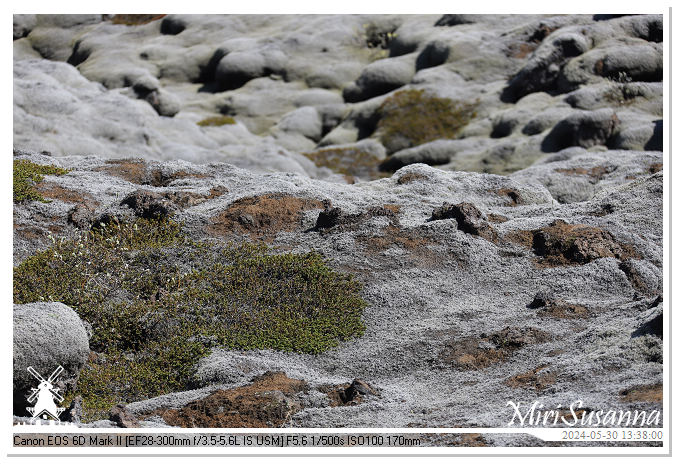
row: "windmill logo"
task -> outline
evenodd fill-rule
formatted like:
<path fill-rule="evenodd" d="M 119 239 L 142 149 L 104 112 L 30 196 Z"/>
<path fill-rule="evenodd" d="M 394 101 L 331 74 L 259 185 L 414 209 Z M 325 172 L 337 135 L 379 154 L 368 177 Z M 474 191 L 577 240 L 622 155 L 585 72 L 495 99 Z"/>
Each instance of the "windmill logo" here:
<path fill-rule="evenodd" d="M 32 388 L 32 393 L 27 400 L 31 404 L 35 403 L 34 406 L 26 408 L 33 418 L 39 417 L 46 420 L 52 420 L 59 421 L 59 416 L 66 408 L 58 407 L 55 401 L 62 402 L 63 398 L 58 392 L 60 388 L 55 388 L 53 383 L 64 370 L 63 366 L 58 366 L 46 381 L 31 365 L 26 369 L 40 382 L 37 388 Z"/>

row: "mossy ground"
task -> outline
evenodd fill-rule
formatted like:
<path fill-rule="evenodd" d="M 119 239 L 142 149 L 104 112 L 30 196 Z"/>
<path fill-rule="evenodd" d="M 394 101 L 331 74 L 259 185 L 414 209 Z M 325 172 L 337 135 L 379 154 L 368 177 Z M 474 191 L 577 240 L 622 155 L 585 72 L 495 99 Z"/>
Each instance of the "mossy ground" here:
<path fill-rule="evenodd" d="M 166 16 L 165 14 L 115 14 L 111 19 L 112 24 L 118 24 L 130 26 L 141 25 L 147 24 L 153 21 L 159 20 Z"/>
<path fill-rule="evenodd" d="M 380 118 L 377 127 L 382 141 L 387 149 L 412 147 L 438 139 L 453 139 L 457 137 L 462 129 L 476 116 L 475 110 L 479 102 L 463 102 L 435 96 L 427 93 L 423 90 L 410 89 L 397 92 L 386 99 L 379 108 Z"/>
<path fill-rule="evenodd" d="M 195 363 L 215 346 L 242 350 L 259 349 L 320 353 L 353 336 L 360 336 L 364 330 L 361 314 L 365 304 L 360 295 L 360 284 L 350 276 L 332 271 L 318 254 L 273 254 L 263 245 L 218 246 L 191 240 L 182 234 L 181 227 L 170 219 L 160 219 L 139 219 L 132 223 L 111 223 L 97 227 L 76 240 L 64 240 L 28 259 L 14 269 L 14 302 L 59 301 L 72 307 L 94 329 L 89 348 L 95 353 L 81 373 L 77 390 L 68 396 L 83 395 L 87 420 L 101 417 L 116 403 L 134 401 L 193 387 Z"/>
<path fill-rule="evenodd" d="M 235 119 L 230 116 L 223 115 L 219 116 L 209 117 L 197 122 L 197 124 L 202 127 L 211 126 L 217 127 L 225 125 L 231 125 L 236 124 Z"/>
<path fill-rule="evenodd" d="M 35 185 L 39 183 L 43 180 L 45 175 L 65 175 L 69 170 L 47 165 L 41 165 L 25 160 L 14 160 L 13 165 L 13 199 L 14 203 L 26 201 L 34 201 L 49 202 L 39 194 L 35 189 Z"/>
<path fill-rule="evenodd" d="M 345 148 L 331 148 L 323 149 L 308 153 L 302 153 L 308 158 L 317 166 L 322 167 L 326 167 L 337 173 L 342 174 L 348 177 L 357 177 L 365 179 L 376 179 L 389 175 L 379 170 L 379 166 L 382 160 L 373 154 L 351 147 Z"/>

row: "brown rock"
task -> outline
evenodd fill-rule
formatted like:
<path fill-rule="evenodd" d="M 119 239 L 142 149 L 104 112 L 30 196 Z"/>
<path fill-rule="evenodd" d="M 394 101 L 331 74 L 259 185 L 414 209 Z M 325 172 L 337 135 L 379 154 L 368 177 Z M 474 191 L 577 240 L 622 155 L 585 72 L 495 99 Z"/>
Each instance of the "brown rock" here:
<path fill-rule="evenodd" d="M 159 415 L 167 424 L 183 427 L 263 427 L 280 427 L 295 413 L 302 409 L 300 403 L 295 399 L 295 395 L 309 388 L 307 383 L 302 380 L 288 378 L 283 372 L 268 372 L 258 377 L 255 377 L 250 385 L 235 388 L 228 390 L 219 390 L 202 399 L 194 401 L 180 409 L 155 410 L 151 415 Z"/>
<path fill-rule="evenodd" d="M 136 428 L 140 427 L 140 424 L 136 417 L 122 404 L 114 406 L 111 410 L 109 419 L 115 423 L 118 427 L 125 428 Z"/>
<path fill-rule="evenodd" d="M 322 205 L 320 201 L 280 194 L 267 194 L 258 196 L 242 198 L 233 202 L 225 211 L 213 218 L 212 222 L 207 231 L 214 235 L 248 234 L 252 237 L 271 241 L 280 231 L 293 231 L 301 229 L 304 211 L 315 209 L 321 209 Z"/>
<path fill-rule="evenodd" d="M 547 227 L 532 231 L 532 247 L 536 255 L 541 257 L 539 264 L 557 266 L 562 265 L 585 264 L 599 258 L 610 257 L 625 259 L 639 256 L 631 245 L 617 242 L 611 233 L 603 229 L 580 224 L 569 224 L 562 220 L 556 220 Z"/>

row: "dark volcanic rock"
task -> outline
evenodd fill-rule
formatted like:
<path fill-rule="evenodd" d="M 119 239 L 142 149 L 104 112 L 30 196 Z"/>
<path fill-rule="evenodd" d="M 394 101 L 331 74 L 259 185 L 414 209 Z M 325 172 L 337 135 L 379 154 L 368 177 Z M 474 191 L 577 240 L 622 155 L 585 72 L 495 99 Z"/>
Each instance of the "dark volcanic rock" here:
<path fill-rule="evenodd" d="M 354 406 L 361 403 L 367 396 L 380 396 L 380 393 L 373 387 L 361 379 L 354 379 L 350 384 L 346 383 L 341 385 L 321 387 L 321 391 L 326 393 L 330 401 L 330 407 L 343 406 Z"/>
<path fill-rule="evenodd" d="M 155 218 L 164 217 L 170 214 L 173 210 L 172 205 L 160 194 L 144 190 L 136 190 L 124 198 L 121 204 L 129 207 L 133 209 L 136 216 L 144 218 Z"/>
<path fill-rule="evenodd" d="M 434 221 L 446 219 L 455 219 L 458 224 L 458 229 L 466 233 L 479 236 L 490 241 L 495 241 L 497 238 L 497 234 L 487 220 L 486 216 L 475 206 L 469 203 L 461 203 L 455 205 L 445 204 L 441 207 L 435 209 L 432 213 L 430 221 Z"/>
<path fill-rule="evenodd" d="M 435 26 L 442 27 L 450 27 L 458 25 L 475 23 L 478 19 L 479 15 L 459 14 L 444 14 L 435 24 Z"/>
<path fill-rule="evenodd" d="M 333 208 L 329 202 L 324 202 L 325 209 L 319 213 L 314 230 L 323 230 L 336 228 L 345 229 L 353 227 L 373 217 L 388 217 L 393 224 L 398 224 L 398 219 L 394 211 L 388 208 L 382 207 L 373 207 L 369 208 L 365 211 L 357 213 L 348 213 L 337 207 Z"/>
<path fill-rule="evenodd" d="M 606 145 L 608 141 L 614 134 L 620 123 L 619 119 L 614 111 L 609 109 L 604 109 L 591 112 L 582 112 L 576 113 L 559 122 L 545 138 L 542 143 L 542 149 L 546 152 L 556 152 L 568 147 L 577 146 L 588 148 L 597 145 Z"/>
<path fill-rule="evenodd" d="M 634 248 L 627 244 L 617 242 L 612 234 L 605 230 L 580 224 L 569 224 L 561 220 L 556 220 L 550 226 L 533 231 L 533 248 L 536 254 L 542 258 L 544 264 L 551 265 L 585 264 L 599 258 L 608 257 L 614 257 L 620 259 L 636 256 Z"/>

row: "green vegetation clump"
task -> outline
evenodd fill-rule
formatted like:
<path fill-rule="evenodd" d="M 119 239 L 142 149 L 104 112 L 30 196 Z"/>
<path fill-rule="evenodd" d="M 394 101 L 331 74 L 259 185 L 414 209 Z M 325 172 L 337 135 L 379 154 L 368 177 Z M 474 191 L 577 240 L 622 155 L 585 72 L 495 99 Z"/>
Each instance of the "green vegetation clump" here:
<path fill-rule="evenodd" d="M 49 249 L 32 256 L 14 269 L 14 302 L 60 301 L 74 308 L 93 330 L 90 346 L 95 353 L 81 373 L 76 391 L 69 395 L 82 395 L 88 420 L 100 418 L 116 403 L 135 401 L 193 387 L 196 362 L 214 347 L 244 350 L 255 349 L 272 349 L 316 354 L 335 346 L 341 341 L 363 333 L 362 311 L 366 304 L 360 295 L 361 286 L 353 277 L 330 270 L 318 254 L 273 254 L 263 245 L 215 245 L 192 241 L 182 234 L 180 226 L 169 218 L 139 219 L 134 222 L 100 224 L 76 240 L 60 240 Z"/>
<path fill-rule="evenodd" d="M 236 124 L 235 119 L 230 116 L 223 115 L 219 116 L 209 117 L 197 122 L 197 124 L 202 127 L 209 126 L 216 126 L 231 125 Z"/>
<path fill-rule="evenodd" d="M 34 187 L 44 179 L 44 175 L 65 175 L 69 170 L 47 165 L 41 165 L 25 160 L 14 160 L 13 165 L 13 199 L 14 203 L 33 200 L 34 201 L 49 202 L 36 191 Z"/>
<path fill-rule="evenodd" d="M 308 153 L 302 153 L 308 158 L 315 163 L 316 166 L 329 168 L 334 172 L 350 177 L 358 177 L 368 179 L 375 179 L 388 175 L 379 171 L 379 165 L 383 161 L 374 154 L 352 147 L 346 147 L 344 148 L 331 148 L 323 149 Z"/>
<path fill-rule="evenodd" d="M 382 141 L 385 146 L 391 152 L 401 149 L 415 146 L 439 139 L 453 139 L 457 137 L 462 129 L 476 116 L 476 109 L 478 101 L 472 103 L 456 101 L 446 98 L 441 98 L 428 94 L 423 90 L 410 89 L 397 92 L 386 99 L 379 108 L 378 112 L 380 117 L 377 127 Z"/>

